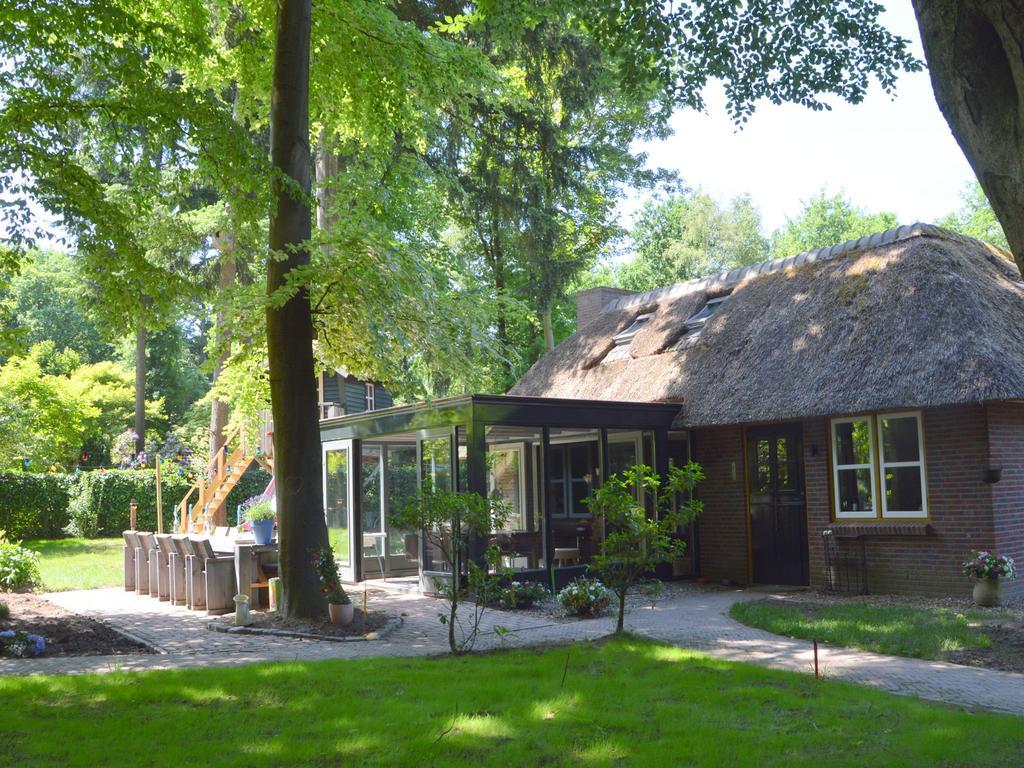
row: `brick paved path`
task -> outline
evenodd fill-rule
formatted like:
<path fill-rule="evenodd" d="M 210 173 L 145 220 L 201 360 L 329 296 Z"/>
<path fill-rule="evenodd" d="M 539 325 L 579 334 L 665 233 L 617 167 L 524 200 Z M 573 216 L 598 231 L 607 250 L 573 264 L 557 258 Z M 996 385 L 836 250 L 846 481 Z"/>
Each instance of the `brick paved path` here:
<path fill-rule="evenodd" d="M 381 641 L 337 643 L 258 636 L 237 636 L 207 631 L 208 617 L 116 589 L 53 593 L 46 598 L 70 610 L 98 618 L 148 641 L 165 652 L 159 655 L 109 656 L 0 660 L 0 674 L 75 673 L 210 666 L 387 655 L 402 656 L 440 654 L 447 650 L 446 628 L 438 621 L 440 602 L 413 594 L 377 592 L 371 596 L 372 607 L 403 615 L 404 625 Z M 636 607 L 627 617 L 627 627 L 636 633 L 733 661 L 752 662 L 775 668 L 811 673 L 813 666 L 810 642 L 784 638 L 738 624 L 728 616 L 728 608 L 737 600 L 763 598 L 763 594 L 693 588 L 651 607 Z M 822 645 L 819 654 L 820 666 L 826 677 L 883 688 L 890 691 L 965 706 L 1000 710 L 1024 715 L 1024 675 L 986 670 L 944 663 L 880 655 Z M 536 614 L 490 611 L 485 616 L 485 634 L 476 648 L 564 642 L 601 637 L 614 631 L 613 619 L 560 623 Z M 493 634 L 496 624 L 512 631 L 501 640 Z"/>

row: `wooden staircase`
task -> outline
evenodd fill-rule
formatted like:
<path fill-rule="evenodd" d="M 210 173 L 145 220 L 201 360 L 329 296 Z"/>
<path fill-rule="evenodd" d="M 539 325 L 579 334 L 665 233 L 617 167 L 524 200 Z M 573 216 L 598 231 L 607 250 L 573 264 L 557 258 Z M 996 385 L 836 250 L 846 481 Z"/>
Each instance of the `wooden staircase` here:
<path fill-rule="evenodd" d="M 224 445 L 177 506 L 178 529 L 183 533 L 203 533 L 211 531 L 214 527 L 227 525 L 227 514 L 226 501 L 229 494 L 252 464 L 256 463 L 272 474 L 273 470 L 272 457 L 262 453 L 259 448 L 251 452 L 244 433 L 236 429 L 228 435 Z M 230 446 L 237 441 L 236 447 L 231 451 Z"/>

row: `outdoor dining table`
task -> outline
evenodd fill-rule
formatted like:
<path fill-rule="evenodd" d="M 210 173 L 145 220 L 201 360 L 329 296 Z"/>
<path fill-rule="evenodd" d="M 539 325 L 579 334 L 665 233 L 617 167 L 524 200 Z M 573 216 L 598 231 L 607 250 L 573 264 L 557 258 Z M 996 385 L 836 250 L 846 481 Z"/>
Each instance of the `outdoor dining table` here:
<path fill-rule="evenodd" d="M 235 562 L 235 571 L 238 594 L 248 596 L 250 608 L 262 607 L 258 593 L 254 587 L 260 588 L 269 586 L 261 573 L 261 564 L 278 563 L 278 545 L 276 541 L 266 545 L 257 545 L 251 536 L 229 540 L 211 540 L 215 551 L 234 554 Z"/>

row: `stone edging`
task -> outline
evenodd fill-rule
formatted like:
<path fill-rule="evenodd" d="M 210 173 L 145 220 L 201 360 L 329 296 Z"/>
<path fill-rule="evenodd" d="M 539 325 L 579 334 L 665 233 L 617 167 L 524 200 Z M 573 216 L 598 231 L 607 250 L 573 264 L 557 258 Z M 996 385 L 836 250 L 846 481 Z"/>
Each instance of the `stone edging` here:
<path fill-rule="evenodd" d="M 382 640 L 386 638 L 401 626 L 404 620 L 400 617 L 392 617 L 381 628 L 361 636 L 345 636 L 341 637 L 279 629 L 229 625 L 218 622 L 208 622 L 207 630 L 229 634 L 254 635 L 263 635 L 301 639 L 334 642 L 358 642 Z"/>
<path fill-rule="evenodd" d="M 134 642 L 139 644 L 154 654 L 161 655 L 168 655 L 168 651 L 162 647 L 135 634 L 118 626 L 107 620 L 98 617 L 92 616 L 92 619 L 102 624 L 114 632 Z M 130 654 L 117 654 L 120 655 L 132 655 Z"/>

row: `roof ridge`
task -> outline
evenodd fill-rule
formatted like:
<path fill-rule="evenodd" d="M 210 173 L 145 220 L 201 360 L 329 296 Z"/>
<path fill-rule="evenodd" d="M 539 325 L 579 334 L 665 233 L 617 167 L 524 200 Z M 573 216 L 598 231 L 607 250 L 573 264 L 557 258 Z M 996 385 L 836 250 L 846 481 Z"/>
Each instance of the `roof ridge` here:
<path fill-rule="evenodd" d="M 908 225 L 899 225 L 884 231 L 790 256 L 744 267 L 740 267 L 703 277 L 613 299 L 604 306 L 601 313 L 669 299 L 699 290 L 731 287 L 752 276 L 769 274 L 805 264 L 828 260 L 857 251 L 898 243 L 916 237 L 934 237 L 966 243 L 988 244 L 958 232 L 930 223 L 916 222 Z"/>

